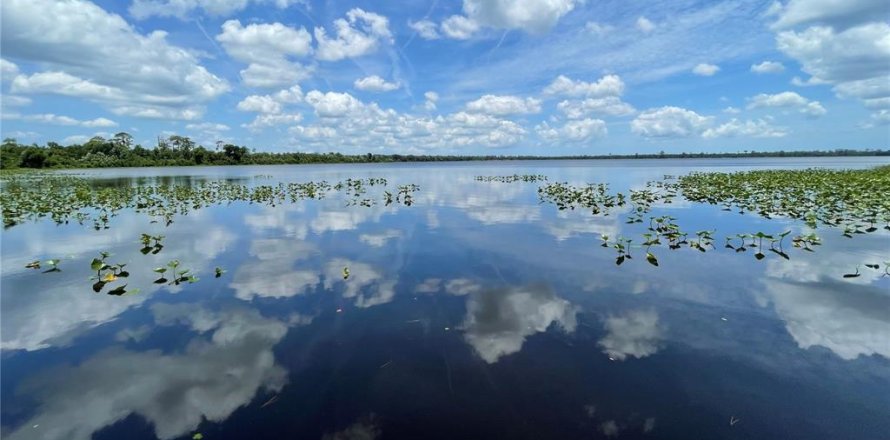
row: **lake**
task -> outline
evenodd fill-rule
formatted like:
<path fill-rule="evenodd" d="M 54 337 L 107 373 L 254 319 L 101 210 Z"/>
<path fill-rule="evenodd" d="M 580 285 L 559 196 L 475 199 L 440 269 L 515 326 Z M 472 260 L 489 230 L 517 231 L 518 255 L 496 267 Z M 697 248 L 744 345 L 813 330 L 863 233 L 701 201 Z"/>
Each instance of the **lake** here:
<path fill-rule="evenodd" d="M 646 182 L 699 171 L 808 168 L 864 168 L 890 162 L 890 158 L 841 158 L 499 162 L 76 170 L 98 187 L 225 181 L 251 186 L 298 182 L 384 178 L 387 190 L 416 183 L 411 202 L 362 206 L 343 190 L 321 198 L 274 204 L 236 202 L 194 209 L 168 224 L 122 209 L 105 230 L 73 221 L 60 225 L 48 219 L 16 225 L 2 232 L 2 379 L 2 436 L 9 439 L 298 438 L 353 439 L 454 438 L 785 439 L 887 439 L 890 432 L 890 277 L 862 265 L 890 261 L 890 231 L 845 238 L 838 229 L 819 227 L 822 245 L 812 254 L 788 247 L 788 260 L 771 254 L 762 259 L 724 248 L 722 235 L 806 230 L 803 222 L 734 212 L 677 197 L 671 204 L 654 204 L 650 215 L 670 215 L 687 230 L 717 229 L 713 251 L 657 249 L 658 265 L 648 264 L 641 249 L 619 266 L 613 248 L 601 246 L 601 235 L 639 237 L 647 224 L 628 224 L 629 207 L 598 216 L 585 209 L 562 210 L 539 199 L 538 188 L 548 182 L 605 183 L 614 191 L 645 188 Z M 91 260 L 108 251 L 108 262 L 127 264 L 127 285 L 141 290 L 122 297 L 93 292 Z M 201 279 L 193 283 L 155 283 L 156 271 L 175 259 Z M 547 181 L 478 181 L 476 176 L 546 175 Z M 141 252 L 140 234 L 164 235 L 160 252 Z M 25 268 L 31 260 L 61 259 L 59 273 Z"/>

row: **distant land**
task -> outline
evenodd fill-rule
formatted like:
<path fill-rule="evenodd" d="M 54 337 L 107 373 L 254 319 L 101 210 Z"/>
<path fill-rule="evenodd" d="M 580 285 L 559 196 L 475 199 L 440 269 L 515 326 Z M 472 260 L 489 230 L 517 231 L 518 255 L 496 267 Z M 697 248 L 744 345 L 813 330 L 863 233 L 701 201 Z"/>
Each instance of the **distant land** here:
<path fill-rule="evenodd" d="M 890 149 L 781 150 L 775 151 L 703 152 L 612 154 L 554 156 L 510 155 L 421 155 L 399 154 L 357 154 L 294 152 L 260 152 L 241 146 L 219 142 L 211 149 L 205 148 L 187 137 L 174 135 L 167 138 L 159 138 L 156 146 L 152 148 L 134 145 L 132 136 L 126 133 L 119 133 L 111 138 L 95 137 L 83 144 L 61 145 L 52 141 L 43 146 L 35 144 L 20 144 L 15 139 L 6 138 L 0 146 L 0 169 L 47 169 L 222 165 L 267 165 L 290 164 L 423 162 L 458 161 L 532 160 L 639 159 L 745 158 L 768 157 L 828 157 L 851 156 L 890 156 Z"/>

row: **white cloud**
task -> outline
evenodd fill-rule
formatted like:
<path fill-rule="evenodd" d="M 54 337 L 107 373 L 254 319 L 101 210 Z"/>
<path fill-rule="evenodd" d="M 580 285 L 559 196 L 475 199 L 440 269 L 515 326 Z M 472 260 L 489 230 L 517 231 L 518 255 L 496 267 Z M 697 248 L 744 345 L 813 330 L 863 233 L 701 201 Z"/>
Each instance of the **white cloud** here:
<path fill-rule="evenodd" d="M 737 114 L 741 113 L 741 110 L 732 106 L 730 106 L 723 109 L 723 112 L 729 114 Z"/>
<path fill-rule="evenodd" d="M 408 20 L 408 26 L 418 34 L 421 38 L 429 40 L 433 40 L 438 39 L 441 37 L 437 29 L 436 23 L 429 20 L 421 20 L 416 22 Z"/>
<path fill-rule="evenodd" d="M 294 127 L 292 132 L 300 143 L 321 147 L 333 147 L 340 151 L 347 147 L 361 148 L 363 152 L 370 145 L 400 149 L 422 148 L 427 149 L 456 149 L 470 146 L 479 147 L 502 147 L 516 144 L 524 137 L 526 130 L 517 123 L 491 115 L 464 111 L 442 116 L 420 116 L 399 113 L 391 109 L 382 109 L 375 103 L 364 103 L 347 93 L 329 92 L 325 93 L 313 90 L 306 94 L 305 101 L 312 107 L 319 118 L 314 125 Z M 435 105 L 434 95 L 428 95 L 427 104 Z"/>
<path fill-rule="evenodd" d="M 237 104 L 237 109 L 241 111 L 264 113 L 280 113 L 282 109 L 281 103 L 268 95 L 251 95 L 248 96 Z"/>
<path fill-rule="evenodd" d="M 573 10 L 576 5 L 584 2 L 577 0 L 463 0 L 463 11 L 471 19 L 482 25 L 500 29 L 520 29 L 533 34 L 541 34 L 551 29 L 561 17 Z"/>
<path fill-rule="evenodd" d="M 311 69 L 290 60 L 289 57 L 304 57 L 312 52 L 311 43 L 313 38 L 305 28 L 294 29 L 280 23 L 264 24 L 251 24 L 244 26 L 237 20 L 228 20 L 222 26 L 222 32 L 216 38 L 230 56 L 234 59 L 248 64 L 248 67 L 240 72 L 241 77 L 245 84 L 252 87 L 280 87 L 303 80 L 311 76 Z"/>
<path fill-rule="evenodd" d="M 564 100 L 557 105 L 558 110 L 562 112 L 570 119 L 579 119 L 591 115 L 625 116 L 635 113 L 634 107 L 615 96 L 610 96 L 603 98 L 590 98 L 583 100 Z"/>
<path fill-rule="evenodd" d="M 786 4 L 776 11 L 779 15 L 778 20 L 772 25 L 776 28 L 787 28 L 807 24 L 823 24 L 842 29 L 853 25 L 867 21 L 887 19 L 888 13 L 887 3 L 883 0 L 863 0 L 849 1 L 827 0 L 790 0 Z"/>
<path fill-rule="evenodd" d="M 775 127 L 768 121 L 763 119 L 743 121 L 733 119 L 715 128 L 709 128 L 701 135 L 705 138 L 730 137 L 743 137 L 766 138 L 784 137 L 788 134 L 787 130 L 781 127 Z"/>
<path fill-rule="evenodd" d="M 188 19 L 189 13 L 200 9 L 205 13 L 212 16 L 228 16 L 244 9 L 251 3 L 262 4 L 272 4 L 278 8 L 283 9 L 295 4 L 305 4 L 308 8 L 308 0 L 134 0 L 128 10 L 131 15 L 139 21 L 153 16 L 166 17 L 174 17 L 184 20 Z"/>
<path fill-rule="evenodd" d="M 597 344 L 602 347 L 604 353 L 612 359 L 622 361 L 629 357 L 642 358 L 655 354 L 660 348 L 663 330 L 659 325 L 659 319 L 657 313 L 653 310 L 634 310 L 621 315 L 608 317 L 605 321 L 604 326 L 607 333 Z"/>
<path fill-rule="evenodd" d="M 460 15 L 453 15 L 446 19 L 441 24 L 441 28 L 442 34 L 448 38 L 462 40 L 470 39 L 475 33 L 479 31 L 480 27 L 476 21 Z"/>
<path fill-rule="evenodd" d="M 504 96 L 492 95 L 484 95 L 478 99 L 467 103 L 466 107 L 468 111 L 498 116 L 522 114 L 531 114 L 540 113 L 541 109 L 541 101 L 534 98 L 523 98 L 515 96 L 503 95 Z"/>
<path fill-rule="evenodd" d="M 340 118 L 346 116 L 350 113 L 359 110 L 363 107 L 362 103 L 351 95 L 347 93 L 328 92 L 324 93 L 314 90 L 308 93 L 305 98 L 306 102 L 314 108 L 317 116 L 324 118 Z"/>
<path fill-rule="evenodd" d="M 22 115 L 15 113 L 1 115 L 3 119 L 14 120 L 19 120 L 53 125 L 72 126 L 78 126 L 94 128 L 99 127 L 114 127 L 118 125 L 116 122 L 102 117 L 89 120 L 79 120 L 71 117 L 52 114 L 51 113 L 43 114 L 38 114 Z"/>
<path fill-rule="evenodd" d="M 641 113 L 631 122 L 631 132 L 646 137 L 685 137 L 698 136 L 710 125 L 713 118 L 700 115 L 691 110 L 671 106 L 649 109 Z"/>
<path fill-rule="evenodd" d="M 0 58 L 0 75 L 3 81 L 9 80 L 15 76 L 19 74 L 19 69 L 16 64 L 7 60 Z"/>
<path fill-rule="evenodd" d="M 568 121 L 561 128 L 552 128 L 546 121 L 535 127 L 536 131 L 541 138 L 551 143 L 564 142 L 582 142 L 600 138 L 606 136 L 607 130 L 605 122 L 601 120 L 586 118 L 588 119 L 572 120 Z"/>
<path fill-rule="evenodd" d="M 295 85 L 287 89 L 283 89 L 269 95 L 250 95 L 238 103 L 237 109 L 242 111 L 259 113 L 251 123 L 242 125 L 252 131 L 258 131 L 264 128 L 279 125 L 283 125 L 296 124 L 302 120 L 302 115 L 298 113 L 284 113 L 285 105 L 301 103 L 303 100 L 303 94 L 299 85 Z"/>
<path fill-rule="evenodd" d="M 775 108 L 797 108 L 799 112 L 809 117 L 818 117 L 823 115 L 827 112 L 822 105 L 817 101 L 811 101 L 794 92 L 787 91 L 776 94 L 759 94 L 749 98 L 748 108 L 752 109 L 772 107 Z"/>
<path fill-rule="evenodd" d="M 424 103 L 424 109 L 428 111 L 432 111 L 436 110 L 437 106 L 436 104 L 439 98 L 439 96 L 436 92 L 432 91 L 428 91 L 424 93 L 425 102 Z"/>
<path fill-rule="evenodd" d="M 347 11 L 347 19 L 340 18 L 334 21 L 334 26 L 336 30 L 336 37 L 329 38 L 324 28 L 316 27 L 314 32 L 317 43 L 317 58 L 326 61 L 335 61 L 347 58 L 354 58 L 372 53 L 378 49 L 381 43 L 386 44 L 392 44 L 393 38 L 388 27 L 388 21 L 386 17 L 357 8 Z"/>
<path fill-rule="evenodd" d="M 890 97 L 890 47 L 890 23 L 879 21 L 854 24 L 841 30 L 828 26 L 813 26 L 801 31 L 790 30 L 781 32 L 776 36 L 778 49 L 790 57 L 800 62 L 802 70 L 812 76 L 807 81 L 797 80 L 798 84 L 831 84 L 835 93 L 842 98 L 870 99 Z M 839 2 L 835 6 L 843 8 L 857 3 L 870 8 L 871 2 Z M 861 17 L 865 20 L 872 20 L 876 18 Z"/>
<path fill-rule="evenodd" d="M 517 288 L 472 290 L 466 305 L 466 317 L 462 326 L 465 339 L 487 364 L 497 362 L 500 358 L 520 351 L 526 339 L 534 334 L 544 332 L 554 324 L 567 332 L 573 332 L 577 326 L 576 317 L 578 308 L 562 298 L 558 298 L 552 290 L 538 286 L 530 286 Z"/>
<path fill-rule="evenodd" d="M 586 97 L 593 98 L 611 96 L 619 96 L 624 93 L 625 85 L 619 76 L 614 74 L 604 76 L 594 83 L 573 80 L 563 75 L 559 75 L 556 79 L 543 90 L 543 95 L 558 95 L 574 97 Z"/>
<path fill-rule="evenodd" d="M 386 81 L 378 75 L 373 75 L 355 80 L 354 87 L 359 90 L 377 92 L 389 92 L 397 89 L 402 85 L 398 82 L 391 83 Z"/>
<path fill-rule="evenodd" d="M 230 87 L 226 81 L 208 72 L 188 50 L 169 44 L 163 31 L 142 35 L 118 15 L 108 13 L 93 3 L 81 0 L 58 2 L 47 0 L 11 0 L 2 2 L 2 50 L 4 55 L 46 66 L 50 70 L 44 74 L 39 72 L 29 76 L 19 75 L 14 82 L 16 88 L 27 93 L 57 93 L 84 98 L 109 106 L 114 113 L 138 116 L 189 119 L 201 114 L 205 103 L 228 91 Z"/>
<path fill-rule="evenodd" d="M 247 63 L 263 63 L 270 59 L 277 59 L 289 56 L 301 57 L 310 54 L 312 50 L 311 46 L 312 38 L 308 31 L 302 27 L 297 29 L 286 26 L 280 23 L 262 24 L 253 23 L 243 27 L 239 20 L 228 20 L 222 26 L 222 32 L 216 38 L 231 57 L 239 61 Z"/>
<path fill-rule="evenodd" d="M 207 132 L 219 132 L 231 130 L 229 126 L 221 123 L 204 122 L 200 123 L 187 124 L 186 128 L 191 130 L 195 130 Z"/>
<path fill-rule="evenodd" d="M 758 64 L 752 64 L 750 68 L 751 72 L 760 74 L 777 73 L 782 73 L 785 69 L 784 65 L 780 62 L 766 60 Z"/>
<path fill-rule="evenodd" d="M 714 64 L 700 63 L 693 68 L 692 71 L 695 75 L 704 76 L 712 76 L 717 73 L 720 69 L 720 67 Z"/>
<path fill-rule="evenodd" d="M 642 32 L 649 33 L 653 31 L 657 27 L 654 23 L 645 17 L 641 16 L 636 20 L 636 28 Z"/>
<path fill-rule="evenodd" d="M 263 114 L 257 115 L 251 123 L 250 123 L 243 126 L 254 132 L 260 131 L 264 128 L 281 125 L 293 125 L 301 122 L 303 118 L 302 114 L 296 113 L 283 113 L 281 114 Z"/>
<path fill-rule="evenodd" d="M 172 439 L 193 432 L 203 421 L 222 422 L 239 408 L 250 403 L 259 390 L 280 390 L 287 381 L 287 371 L 277 364 L 272 349 L 287 332 L 287 326 L 276 320 L 265 318 L 254 310 L 234 309 L 219 312 L 207 310 L 194 305 L 155 304 L 152 308 L 158 326 L 186 325 L 195 333 L 209 333 L 209 337 L 195 336 L 182 352 L 163 352 L 159 350 L 136 352 L 118 348 L 107 349 L 75 366 L 66 366 L 31 377 L 31 395 L 40 403 L 35 414 L 20 429 L 9 434 L 8 438 L 16 440 L 38 438 L 51 440 L 90 438 L 94 432 L 136 414 L 153 425 L 155 433 L 162 440 Z M 220 371 L 226 374 L 207 374 L 211 371 Z"/>

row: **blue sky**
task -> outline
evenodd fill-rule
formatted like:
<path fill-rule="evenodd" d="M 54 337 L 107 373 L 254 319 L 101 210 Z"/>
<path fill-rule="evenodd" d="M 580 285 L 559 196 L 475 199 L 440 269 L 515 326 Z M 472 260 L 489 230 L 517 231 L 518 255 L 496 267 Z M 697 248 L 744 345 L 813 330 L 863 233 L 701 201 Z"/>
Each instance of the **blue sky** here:
<path fill-rule="evenodd" d="M 0 45 L 2 61 L 2 136 L 39 144 L 53 140 L 65 144 L 127 131 L 142 145 L 154 146 L 157 136 L 186 135 L 209 147 L 222 140 L 266 151 L 337 151 L 348 153 L 489 154 L 537 154 L 541 155 L 844 148 L 887 148 L 890 140 L 890 11 L 885 0 L 677 1 L 510 0 L 321 2 L 310 0 L 147 0 L 107 1 L 3 0 Z"/>

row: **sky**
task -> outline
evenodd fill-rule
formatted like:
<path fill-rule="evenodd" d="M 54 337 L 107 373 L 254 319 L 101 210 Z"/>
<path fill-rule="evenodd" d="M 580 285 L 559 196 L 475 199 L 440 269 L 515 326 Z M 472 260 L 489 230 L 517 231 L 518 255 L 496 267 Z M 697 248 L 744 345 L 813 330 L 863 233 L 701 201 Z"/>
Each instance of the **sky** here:
<path fill-rule="evenodd" d="M 94 136 L 110 137 L 123 130 L 144 146 L 153 147 L 159 136 L 185 135 L 210 148 L 220 140 L 264 151 L 333 151 L 348 153 L 548 155 L 856 148 L 890 147 L 890 4 L 883 0 L 722 0 L 418 0 L 345 2 L 302 0 L 5 0 L 0 5 L 0 135 L 26 143 L 82 143 Z"/>

